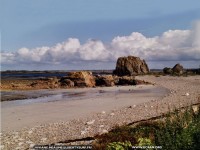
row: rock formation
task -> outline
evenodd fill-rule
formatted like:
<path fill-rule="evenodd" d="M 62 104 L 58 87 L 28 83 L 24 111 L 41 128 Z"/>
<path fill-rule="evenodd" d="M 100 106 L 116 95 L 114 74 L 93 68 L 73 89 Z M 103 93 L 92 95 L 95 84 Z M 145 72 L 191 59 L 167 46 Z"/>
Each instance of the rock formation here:
<path fill-rule="evenodd" d="M 96 80 L 95 78 L 96 82 L 96 86 L 114 86 L 115 85 L 113 76 L 111 75 L 104 75 L 100 76 L 96 76 Z"/>
<path fill-rule="evenodd" d="M 67 78 L 69 77 L 63 77 L 60 79 L 60 83 L 61 87 L 66 87 L 71 88 L 69 87 L 74 87 L 74 82 L 69 79 Z"/>
<path fill-rule="evenodd" d="M 117 85 L 136 85 L 136 81 L 134 76 L 122 76 L 124 77 L 119 77 Z"/>
<path fill-rule="evenodd" d="M 178 64 L 176 64 L 172 69 L 173 73 L 182 74 L 183 74 L 184 70 L 182 65 Z"/>
<path fill-rule="evenodd" d="M 146 60 L 142 60 L 138 57 L 130 56 L 126 57 L 122 57 L 118 58 L 116 66 L 116 68 L 113 73 L 116 75 L 121 76 L 129 76 L 141 74 L 145 74 L 149 72 L 149 69 L 145 61 Z"/>
<path fill-rule="evenodd" d="M 67 78 L 72 81 L 74 82 L 74 86 L 81 87 L 94 87 L 95 85 L 95 81 L 94 77 L 91 72 L 84 71 L 81 71 L 77 72 L 71 72 L 69 73 Z"/>

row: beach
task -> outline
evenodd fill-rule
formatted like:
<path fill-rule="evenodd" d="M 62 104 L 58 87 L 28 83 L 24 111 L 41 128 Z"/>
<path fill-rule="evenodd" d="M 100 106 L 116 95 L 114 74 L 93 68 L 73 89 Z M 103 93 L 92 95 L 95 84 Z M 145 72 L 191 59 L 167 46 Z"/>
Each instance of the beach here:
<path fill-rule="evenodd" d="M 15 148 L 22 149 L 30 148 L 35 144 L 51 144 L 69 140 L 80 139 L 87 137 L 92 137 L 95 135 L 107 132 L 117 126 L 126 125 L 138 121 L 152 118 L 153 117 L 159 116 L 167 112 L 176 108 L 180 108 L 194 104 L 200 103 L 200 76 L 179 77 L 167 76 L 137 76 L 136 79 L 143 80 L 153 83 L 153 85 L 122 86 L 75 89 L 77 93 L 83 92 L 90 93 L 81 99 L 76 97 L 75 99 L 66 101 L 61 100 L 46 102 L 42 102 L 23 104 L 17 104 L 12 101 L 3 102 L 1 113 L 2 113 L 2 131 L 1 135 L 2 143 L 2 148 L 7 149 L 11 149 Z M 5 103 L 10 103 L 9 105 Z"/>

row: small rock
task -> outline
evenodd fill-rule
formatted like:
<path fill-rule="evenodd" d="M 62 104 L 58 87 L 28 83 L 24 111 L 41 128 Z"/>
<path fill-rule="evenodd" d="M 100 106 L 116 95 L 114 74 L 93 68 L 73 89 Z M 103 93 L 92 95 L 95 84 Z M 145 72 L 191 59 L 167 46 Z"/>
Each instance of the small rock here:
<path fill-rule="evenodd" d="M 153 106 L 150 107 L 153 108 Z"/>
<path fill-rule="evenodd" d="M 36 145 L 33 143 L 32 144 L 31 143 L 29 147 L 32 148 Z"/>
<path fill-rule="evenodd" d="M 105 126 L 103 125 L 98 126 L 101 128 L 102 128 Z"/>
<path fill-rule="evenodd" d="M 90 125 L 94 123 L 95 121 L 96 120 L 92 120 L 85 123 L 88 125 Z"/>
<path fill-rule="evenodd" d="M 30 141 L 26 141 L 27 144 L 32 144 L 33 142 L 29 140 Z"/>
<path fill-rule="evenodd" d="M 28 134 L 32 134 L 33 132 L 31 129 L 28 133 Z"/>
<path fill-rule="evenodd" d="M 48 138 L 43 138 L 42 137 L 41 142 L 45 142 L 47 139 Z"/>
<path fill-rule="evenodd" d="M 189 96 L 189 93 L 186 93 L 185 96 Z"/>
<path fill-rule="evenodd" d="M 103 111 L 100 113 L 104 114 L 107 112 Z"/>
<path fill-rule="evenodd" d="M 199 110 L 198 106 L 192 106 L 193 111 L 196 115 L 197 114 Z"/>
<path fill-rule="evenodd" d="M 81 131 L 81 135 L 87 134 L 86 133 L 86 131 Z"/>
<path fill-rule="evenodd" d="M 20 146 L 23 145 L 23 142 L 21 142 L 17 144 Z"/>
<path fill-rule="evenodd" d="M 104 130 L 103 128 L 102 133 L 108 133 L 108 132 L 105 128 Z"/>
<path fill-rule="evenodd" d="M 4 145 L 0 145 L 0 149 L 4 149 Z"/>
<path fill-rule="evenodd" d="M 112 113 L 109 115 L 113 116 L 116 114 Z"/>
<path fill-rule="evenodd" d="M 20 138 L 19 141 L 23 141 L 25 139 Z"/>

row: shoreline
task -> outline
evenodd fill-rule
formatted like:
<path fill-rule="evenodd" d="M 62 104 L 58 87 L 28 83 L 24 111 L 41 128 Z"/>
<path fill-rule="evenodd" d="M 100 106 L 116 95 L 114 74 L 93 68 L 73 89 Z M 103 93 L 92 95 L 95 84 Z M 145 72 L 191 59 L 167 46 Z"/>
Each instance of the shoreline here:
<path fill-rule="evenodd" d="M 169 94 L 162 98 L 157 100 L 151 100 L 150 102 L 142 103 L 137 105 L 133 105 L 114 110 L 111 112 L 100 113 L 94 114 L 86 118 L 82 119 L 75 119 L 71 121 L 65 122 L 56 123 L 48 124 L 42 126 L 38 126 L 33 128 L 28 128 L 18 132 L 13 132 L 5 134 L 2 134 L 2 143 L 4 146 L 4 148 L 12 148 L 17 146 L 22 148 L 28 148 L 36 144 L 45 144 L 56 143 L 60 141 L 72 140 L 73 139 L 78 139 L 86 137 L 91 137 L 95 135 L 104 133 L 108 131 L 117 126 L 125 125 L 135 121 L 143 120 L 161 115 L 169 111 L 169 107 L 171 109 L 185 107 L 191 104 L 200 103 L 200 76 L 184 77 L 178 77 L 162 76 L 158 77 L 150 76 L 140 76 L 136 78 L 143 80 L 154 83 L 159 86 L 161 86 L 170 90 Z M 190 93 L 187 97 L 186 93 Z"/>

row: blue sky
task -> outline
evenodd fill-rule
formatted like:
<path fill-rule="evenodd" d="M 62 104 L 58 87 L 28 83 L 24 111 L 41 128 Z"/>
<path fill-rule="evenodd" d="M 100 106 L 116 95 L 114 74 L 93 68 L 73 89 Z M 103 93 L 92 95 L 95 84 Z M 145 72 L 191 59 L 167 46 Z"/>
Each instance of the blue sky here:
<path fill-rule="evenodd" d="M 50 47 L 54 46 L 58 43 L 65 41 L 69 38 L 79 38 L 80 44 L 84 44 L 90 39 L 100 40 L 106 44 L 111 42 L 116 36 L 127 36 L 134 32 L 138 32 L 148 38 L 149 37 L 161 36 L 165 31 L 172 30 L 192 30 L 194 22 L 200 19 L 200 0 L 164 0 L 108 0 L 58 0 L 60 1 L 52 0 L 0 0 L 1 14 L 0 12 L 1 43 L 1 51 L 6 52 L 15 52 L 24 47 L 31 49 L 46 46 Z M 11 66 L 4 65 L 3 68 L 10 68 Z"/>

